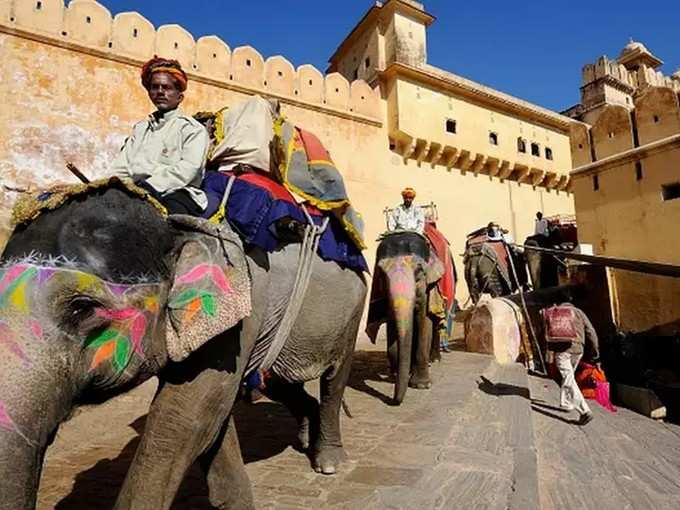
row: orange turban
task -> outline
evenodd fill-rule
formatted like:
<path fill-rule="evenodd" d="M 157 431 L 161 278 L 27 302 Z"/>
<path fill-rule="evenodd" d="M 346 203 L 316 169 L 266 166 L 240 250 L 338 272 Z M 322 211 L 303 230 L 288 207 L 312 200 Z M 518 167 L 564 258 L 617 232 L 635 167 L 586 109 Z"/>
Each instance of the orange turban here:
<path fill-rule="evenodd" d="M 150 86 L 152 75 L 157 72 L 164 72 L 172 75 L 176 80 L 182 92 L 186 91 L 188 79 L 186 74 L 178 61 L 163 58 L 155 56 L 144 65 L 141 72 L 141 80 L 144 87 L 148 90 Z"/>
<path fill-rule="evenodd" d="M 411 198 L 411 199 L 415 198 L 416 194 L 415 190 L 411 187 L 407 187 L 401 192 L 402 197 L 407 198 Z"/>

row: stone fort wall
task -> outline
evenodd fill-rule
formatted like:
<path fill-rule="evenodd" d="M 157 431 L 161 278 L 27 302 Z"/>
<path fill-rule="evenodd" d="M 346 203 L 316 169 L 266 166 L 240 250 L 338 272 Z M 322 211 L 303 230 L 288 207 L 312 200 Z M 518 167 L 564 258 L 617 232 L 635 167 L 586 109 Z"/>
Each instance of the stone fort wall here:
<path fill-rule="evenodd" d="M 400 202 L 400 192 L 406 185 L 417 188 L 419 203 L 436 202 L 439 213 L 438 225 L 451 242 L 461 282 L 458 287 L 461 304 L 467 297 L 461 258 L 466 234 L 494 219 L 511 230 L 518 241 L 532 232 L 535 210 L 553 214 L 573 211 L 573 197 L 567 192 L 536 187 L 530 182 L 521 182 L 410 160 L 391 150 L 387 123 L 388 101 L 360 79 L 350 83 L 337 72 L 325 76 L 312 66 L 302 65 L 296 69 L 281 55 L 265 59 L 252 47 L 231 48 L 214 35 L 196 39 L 178 25 L 155 27 L 138 13 L 111 14 L 94 0 L 72 0 L 66 8 L 61 0 L 0 0 L 0 141 L 0 246 L 9 233 L 9 208 L 20 194 L 57 182 L 75 182 L 75 178 L 64 168 L 69 160 L 90 177 L 106 176 L 109 161 L 117 153 L 133 124 L 153 110 L 138 76 L 142 63 L 155 54 L 178 59 L 187 70 L 190 80 L 183 107 L 188 113 L 222 108 L 257 93 L 280 98 L 284 114 L 293 122 L 317 134 L 326 145 L 344 177 L 351 199 L 366 221 L 367 259 L 372 264 L 376 246 L 375 240 L 385 227 L 383 208 Z"/>
<path fill-rule="evenodd" d="M 575 171 L 571 174 L 580 240 L 593 244 L 596 254 L 680 265 L 680 242 L 675 234 L 680 217 L 680 198 L 668 193 L 680 182 L 680 102 L 678 86 L 664 82 L 660 85 L 643 87 L 634 97 L 630 107 L 614 104 L 603 106 L 591 127 L 581 123 L 572 126 L 571 140 Z M 669 334 L 680 332 L 680 313 L 677 306 L 677 297 L 680 293 L 680 280 L 615 270 L 610 272 L 617 324 L 624 330 L 645 331 L 654 328 L 659 332 Z"/>
<path fill-rule="evenodd" d="M 281 55 L 265 59 L 251 46 L 231 48 L 216 36 L 203 37 L 197 40 L 179 25 L 167 25 L 157 28 L 135 11 L 112 16 L 106 8 L 92 0 L 72 0 L 66 7 L 62 0 L 0 0 L 0 64 L 3 84 L 0 118 L 0 180 L 4 206 L 0 206 L 0 229 L 7 231 L 7 206 L 18 193 L 56 181 L 72 179 L 64 169 L 65 161 L 73 161 L 93 176 L 104 173 L 106 160 L 117 151 L 132 124 L 148 113 L 150 105 L 138 80 L 140 66 L 155 54 L 179 60 L 190 76 L 190 87 L 184 107 L 190 113 L 202 109 L 216 109 L 256 93 L 279 98 L 283 102 L 286 113 L 309 124 L 302 113 L 325 119 L 337 118 L 340 124 L 359 124 L 380 132 L 382 114 L 379 96 L 363 81 L 349 82 L 337 72 L 326 76 L 309 64 L 296 68 Z"/>

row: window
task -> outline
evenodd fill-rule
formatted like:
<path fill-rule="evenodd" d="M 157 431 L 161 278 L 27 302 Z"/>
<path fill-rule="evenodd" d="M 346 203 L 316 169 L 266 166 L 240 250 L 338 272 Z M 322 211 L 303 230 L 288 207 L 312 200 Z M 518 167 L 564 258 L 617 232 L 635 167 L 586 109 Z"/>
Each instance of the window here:
<path fill-rule="evenodd" d="M 674 200 L 680 198 L 680 183 L 673 183 L 671 184 L 662 185 L 662 197 L 664 201 Z"/>
<path fill-rule="evenodd" d="M 518 152 L 522 153 L 526 153 L 526 141 L 520 137 L 517 140 L 517 148 Z"/>
<path fill-rule="evenodd" d="M 660 120 L 659 116 L 658 115 L 654 115 L 653 118 L 654 123 L 658 123 Z"/>
<path fill-rule="evenodd" d="M 365 68 L 367 69 L 369 68 L 371 63 L 370 58 L 371 57 L 367 57 L 365 60 Z"/>
<path fill-rule="evenodd" d="M 597 175 L 593 175 L 592 180 L 593 185 L 593 189 L 594 191 L 598 191 L 599 189 L 599 176 Z"/>
<path fill-rule="evenodd" d="M 643 176 L 643 170 L 641 161 L 636 161 L 635 164 L 635 169 L 636 179 L 637 181 L 642 180 Z"/>
<path fill-rule="evenodd" d="M 457 133 L 456 132 L 456 121 L 452 119 L 447 119 L 446 122 L 446 132 L 453 134 Z"/>
<path fill-rule="evenodd" d="M 489 140 L 490 144 L 494 145 L 498 145 L 498 137 L 497 133 L 494 132 L 490 132 L 489 135 Z"/>
<path fill-rule="evenodd" d="M 548 147 L 546 147 L 545 150 L 545 156 L 547 160 L 553 160 L 553 156 L 552 149 Z"/>
<path fill-rule="evenodd" d="M 37 10 L 41 10 L 42 8 L 42 3 L 41 1 L 37 1 L 36 4 L 36 8 Z"/>
<path fill-rule="evenodd" d="M 540 148 L 538 144 L 536 143 L 532 143 L 531 146 L 531 152 L 532 156 L 540 156 Z"/>

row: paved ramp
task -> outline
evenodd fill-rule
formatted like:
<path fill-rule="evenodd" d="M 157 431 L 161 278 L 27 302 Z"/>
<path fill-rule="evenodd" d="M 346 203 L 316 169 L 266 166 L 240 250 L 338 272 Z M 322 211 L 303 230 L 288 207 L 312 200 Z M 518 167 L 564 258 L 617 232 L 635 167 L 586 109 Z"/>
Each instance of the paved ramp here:
<path fill-rule="evenodd" d="M 283 407 L 265 400 L 237 407 L 236 417 L 243 453 L 259 509 L 499 509 L 570 509 L 579 510 L 680 508 L 680 438 L 675 427 L 660 424 L 624 410 L 614 416 L 596 408 L 596 419 L 583 430 L 567 422 L 568 418 L 546 406 L 557 403 L 557 388 L 552 382 L 528 378 L 521 365 L 499 366 L 489 356 L 459 352 L 444 355 L 444 360 L 433 367 L 434 385 L 431 391 L 409 390 L 402 407 L 391 406 L 392 384 L 388 377 L 384 352 L 368 344 L 359 346 L 346 396 L 354 418 L 343 417 L 342 426 L 349 460 L 335 477 L 314 474 L 307 457 L 296 449 L 295 422 Z M 150 383 L 103 406 L 85 410 L 64 426 L 48 454 L 38 509 L 72 509 L 111 508 L 134 451 L 155 386 Z M 187 476 L 173 509 L 211 509 L 202 475 L 195 467 Z"/>

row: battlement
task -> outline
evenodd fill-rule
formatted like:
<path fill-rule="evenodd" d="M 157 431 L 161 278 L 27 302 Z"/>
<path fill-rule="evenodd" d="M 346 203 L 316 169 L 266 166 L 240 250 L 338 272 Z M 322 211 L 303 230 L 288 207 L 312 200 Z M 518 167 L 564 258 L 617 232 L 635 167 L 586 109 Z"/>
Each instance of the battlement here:
<path fill-rule="evenodd" d="M 607 161 L 629 156 L 636 161 L 638 157 L 636 152 L 644 152 L 646 148 L 654 147 L 665 140 L 675 139 L 680 133 L 680 96 L 678 86 L 650 86 L 636 92 L 630 108 L 614 104 L 604 105 L 600 110 L 592 126 L 585 123 L 573 123 L 570 136 L 572 156 L 576 174 L 591 170 L 594 162 Z"/>
<path fill-rule="evenodd" d="M 280 55 L 265 59 L 257 50 L 249 46 L 232 49 L 217 36 L 205 36 L 197 40 L 183 27 L 173 24 L 156 28 L 138 12 L 120 13 L 114 16 L 104 7 L 94 0 L 71 0 L 66 7 L 63 0 L 0 0 L 0 31 L 134 65 L 140 65 L 155 54 L 178 60 L 192 79 L 251 94 L 258 93 L 276 97 L 287 103 L 320 109 L 328 113 L 379 122 L 381 115 L 379 94 L 361 79 L 351 83 L 337 72 L 325 76 L 312 65 L 301 65 L 296 70 L 289 61 Z"/>
<path fill-rule="evenodd" d="M 639 88 L 646 86 L 664 86 L 669 87 L 680 92 L 680 78 L 673 76 L 666 76 L 661 72 L 646 66 L 641 66 L 633 70 L 628 70 L 623 64 L 611 60 L 605 56 L 601 56 L 595 64 L 588 64 L 583 67 L 582 76 L 582 85 L 585 86 L 602 79 L 608 79 L 612 80 L 620 86 L 623 90 L 628 90 L 632 93 Z"/>

